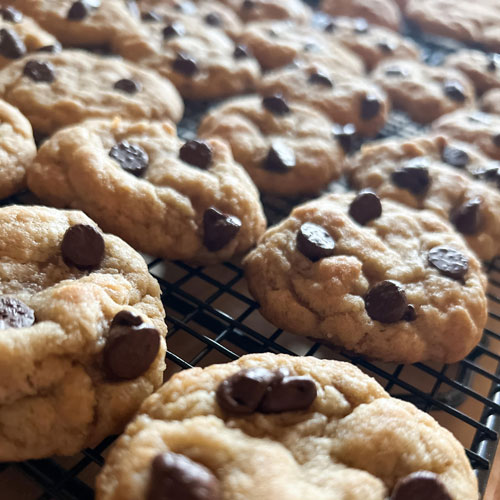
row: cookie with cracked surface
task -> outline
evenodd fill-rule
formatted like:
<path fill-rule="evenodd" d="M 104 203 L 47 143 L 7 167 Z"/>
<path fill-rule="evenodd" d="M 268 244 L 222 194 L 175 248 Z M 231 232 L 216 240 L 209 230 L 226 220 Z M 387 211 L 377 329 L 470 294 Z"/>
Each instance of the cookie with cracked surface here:
<path fill-rule="evenodd" d="M 91 120 L 79 125 L 61 130 L 43 144 L 29 173 L 28 182 L 30 189 L 46 202 L 58 207 L 80 208 L 108 231 L 120 236 L 140 251 L 169 259 L 180 259 L 200 263 L 211 263 L 229 259 L 251 248 L 265 229 L 266 224 L 257 190 L 242 167 L 235 163 L 228 146 L 216 140 L 204 141 L 195 140 L 185 143 L 177 137 L 175 128 L 170 123 Z"/>
<path fill-rule="evenodd" d="M 183 102 L 173 85 L 155 73 L 119 59 L 105 58 L 82 51 L 66 50 L 59 53 L 39 53 L 12 63 L 0 71 L 0 96 L 9 103 L 19 108 L 29 120 L 36 132 L 50 134 L 62 127 L 90 118 L 118 116 L 129 119 L 172 120 L 178 122 L 183 115 Z"/>
<path fill-rule="evenodd" d="M 321 10 L 332 16 L 343 16 L 366 19 L 368 22 L 386 27 L 394 31 L 399 31 L 401 20 L 401 14 L 397 4 L 392 0 L 323 0 L 320 6 Z"/>
<path fill-rule="evenodd" d="M 267 231 L 256 248 L 244 260 L 245 273 L 251 293 L 260 304 L 260 313 L 274 325 L 296 334 L 316 338 L 365 356 L 389 362 L 410 363 L 426 360 L 454 362 L 464 358 L 479 342 L 487 318 L 486 281 L 480 263 L 451 225 L 430 211 L 419 211 L 386 199 L 380 200 L 372 191 L 358 194 L 332 194 L 295 208 L 287 219 Z"/>
<path fill-rule="evenodd" d="M 272 95 L 262 98 L 257 96 L 241 97 L 226 102 L 211 111 L 203 118 L 198 131 L 199 136 L 206 138 L 214 137 L 222 139 L 230 145 L 236 161 L 244 166 L 260 190 L 271 193 L 290 196 L 317 193 L 332 180 L 341 175 L 345 152 L 333 136 L 332 125 L 327 118 L 314 109 L 302 104 L 289 103 L 279 95 Z"/>
<path fill-rule="evenodd" d="M 119 238 L 101 232 L 94 222 L 79 211 L 64 211 L 43 207 L 10 206 L 0 209 L 0 309 L 1 313 L 0 324 L 0 461 L 15 461 L 49 456 L 55 454 L 70 455 L 88 446 L 95 446 L 108 435 L 120 432 L 141 404 L 163 381 L 166 327 L 159 285 L 149 273 L 143 258 Z"/>
<path fill-rule="evenodd" d="M 353 124 L 357 133 L 366 136 L 375 136 L 383 127 L 387 120 L 390 105 L 387 95 L 380 87 L 367 78 L 349 74 L 345 71 L 332 69 L 327 64 L 298 62 L 294 65 L 265 73 L 258 85 L 258 91 L 263 95 L 269 95 L 279 93 L 291 101 L 306 104 L 322 112 L 334 122 L 344 125 Z"/>
<path fill-rule="evenodd" d="M 481 259 L 488 260 L 500 254 L 500 194 L 497 188 L 491 187 L 480 180 L 473 179 L 466 173 L 460 172 L 456 165 L 463 160 L 463 151 L 457 153 L 456 149 L 463 149 L 441 136 L 410 139 L 391 139 L 365 146 L 346 166 L 347 175 L 356 189 L 372 189 L 382 198 L 389 198 L 405 204 L 413 208 L 432 210 L 444 219 L 449 220 L 464 237 L 469 245 Z M 470 149 L 471 169 L 476 169 L 475 160 Z"/>
<path fill-rule="evenodd" d="M 383 500 L 391 496 L 395 500 L 409 497 L 396 494 L 407 483 L 428 485 L 427 495 L 448 500 L 478 500 L 477 481 L 460 443 L 431 417 L 409 403 L 390 397 L 376 381 L 351 364 L 308 357 L 294 357 L 266 353 L 247 355 L 231 363 L 187 370 L 176 374 L 154 395 L 145 402 L 139 414 L 113 448 L 97 481 L 97 500 L 156 500 L 163 498 L 178 500 L 186 498 L 212 500 L 239 498 L 250 500 L 274 500 L 279 495 L 288 500 L 312 499 L 325 500 Z M 184 482 L 190 475 L 195 480 L 189 484 Z M 391 458 L 379 460 L 381 454 Z"/>
<path fill-rule="evenodd" d="M 31 126 L 27 119 L 17 109 L 5 102 L 0 100 L 0 198 L 5 198 L 22 190 L 26 187 L 26 171 L 30 166 L 36 154 L 36 149 Z"/>
<path fill-rule="evenodd" d="M 219 0 L 234 10 L 244 22 L 248 22 L 266 20 L 278 20 L 291 19 L 299 23 L 304 24 L 309 21 L 312 13 L 310 8 L 303 2 L 299 0 Z"/>
<path fill-rule="evenodd" d="M 443 115 L 464 107 L 471 107 L 474 103 L 474 89 L 467 77 L 460 72 L 451 68 L 432 67 L 418 61 L 408 60 L 390 59 L 381 62 L 372 74 L 372 79 L 386 91 L 394 107 L 408 113 L 412 119 L 420 123 L 429 123 Z"/>

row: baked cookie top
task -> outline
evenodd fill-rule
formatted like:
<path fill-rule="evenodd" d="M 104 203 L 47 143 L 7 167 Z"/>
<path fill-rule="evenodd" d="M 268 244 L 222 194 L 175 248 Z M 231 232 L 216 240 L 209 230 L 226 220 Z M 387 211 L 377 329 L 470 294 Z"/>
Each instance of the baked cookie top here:
<path fill-rule="evenodd" d="M 97 481 L 97 500 L 157 500 L 161 498 L 208 500 L 243 498 L 250 500 L 274 500 L 279 495 L 288 500 L 311 498 L 322 500 L 384 500 L 390 496 L 395 500 L 409 499 L 413 488 L 424 487 L 428 497 L 452 500 L 478 500 L 477 483 L 462 447 L 454 437 L 431 417 L 408 403 L 389 397 L 379 384 L 351 364 L 308 357 L 294 357 L 265 353 L 245 356 L 231 363 L 187 370 L 174 375 L 159 391 L 145 402 L 139 414 L 113 448 Z M 388 459 L 380 460 L 381 454 Z"/>
<path fill-rule="evenodd" d="M 237 98 L 226 102 L 210 111 L 202 120 L 198 132 L 200 137 L 209 138 L 214 137 L 222 139 L 230 145 L 235 160 L 244 166 L 261 191 L 290 196 L 317 193 L 331 181 L 341 175 L 344 158 L 344 151 L 332 132 L 332 124 L 322 114 L 306 105 L 290 103 L 280 95 L 269 95 L 265 97 L 253 96 Z"/>
<path fill-rule="evenodd" d="M 413 120 L 422 123 L 429 123 L 442 115 L 464 107 L 471 107 L 474 103 L 474 89 L 467 77 L 460 72 L 451 68 L 435 67 L 429 66 L 424 63 L 413 60 L 388 59 L 381 62 L 372 74 L 373 80 L 383 88 L 389 96 L 394 107 L 407 112 Z"/>
<path fill-rule="evenodd" d="M 170 259 L 178 259 L 202 263 L 211 263 L 226 260 L 251 248 L 265 229 L 266 223 L 257 191 L 244 169 L 234 161 L 228 146 L 220 141 L 183 141 L 177 137 L 175 127 L 168 123 L 141 122 L 127 122 L 118 120 L 89 121 L 60 131 L 42 145 L 29 175 L 28 182 L 31 190 L 44 201 L 55 206 L 77 208 L 84 211 L 108 231 L 119 235 L 140 251 Z"/>
<path fill-rule="evenodd" d="M 312 13 L 309 7 L 301 0 L 220 0 L 221 2 L 230 7 L 237 13 L 244 22 L 267 20 L 276 20 L 291 19 L 300 23 L 307 23 L 310 19 Z"/>
<path fill-rule="evenodd" d="M 0 209 L 0 420 L 0 461 L 14 461 L 60 454 L 73 454 L 85 447 L 97 445 L 105 436 L 119 432 L 139 407 L 143 399 L 163 382 L 166 328 L 158 283 L 149 273 L 143 258 L 119 238 L 102 233 L 93 221 L 80 212 L 29 206 L 8 206 Z"/>
<path fill-rule="evenodd" d="M 500 97 L 500 88 L 494 88 L 484 93 L 479 103 L 480 107 L 484 112 L 488 113 L 492 113 L 498 115 L 500 114 L 500 103 L 498 102 Z"/>
<path fill-rule="evenodd" d="M 451 225 L 430 211 L 418 211 L 386 199 L 380 200 L 372 191 L 358 194 L 331 194 L 295 208 L 286 219 L 266 232 L 255 249 L 244 260 L 245 273 L 251 293 L 260 304 L 260 313 L 274 325 L 296 334 L 315 338 L 368 357 L 390 362 L 409 363 L 426 360 L 454 362 L 464 358 L 480 340 L 487 316 L 486 281 L 480 263 Z"/>
<path fill-rule="evenodd" d="M 116 58 L 103 57 L 80 51 L 66 50 L 59 53 L 39 53 L 11 63 L 0 72 L 0 96 L 9 103 L 19 108 L 29 120 L 36 132 L 50 134 L 60 128 L 90 118 L 104 117 L 109 118 L 116 116 L 131 119 L 147 118 L 153 120 L 171 119 L 177 123 L 183 115 L 183 102 L 173 85 L 153 72 Z"/>

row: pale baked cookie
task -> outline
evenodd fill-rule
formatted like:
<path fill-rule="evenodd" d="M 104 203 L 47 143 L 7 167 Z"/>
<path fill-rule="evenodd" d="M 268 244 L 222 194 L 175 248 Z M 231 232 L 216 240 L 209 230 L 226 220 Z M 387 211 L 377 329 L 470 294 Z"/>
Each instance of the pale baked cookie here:
<path fill-rule="evenodd" d="M 442 115 L 464 107 L 471 107 L 474 102 L 474 89 L 467 77 L 458 71 L 451 68 L 432 67 L 418 61 L 410 60 L 389 59 L 381 62 L 372 74 L 372 79 L 386 91 L 394 107 L 407 112 L 412 119 L 421 123 L 429 123 Z"/>
<path fill-rule="evenodd" d="M 0 72 L 0 96 L 9 103 L 19 108 L 28 118 L 36 132 L 49 134 L 62 127 L 93 117 L 106 117 L 111 118 L 115 116 L 131 119 L 147 118 L 153 120 L 169 119 L 178 122 L 183 115 L 183 103 L 178 93 L 171 83 L 159 77 L 156 73 L 118 59 L 102 57 L 81 51 L 67 50 L 60 53 L 38 53 L 14 62 L 9 65 Z"/>
<path fill-rule="evenodd" d="M 290 19 L 300 23 L 306 23 L 310 20 L 311 14 L 310 8 L 301 0 L 219 0 L 233 9 L 240 17 L 245 22 L 273 19 L 277 20 Z"/>
<path fill-rule="evenodd" d="M 261 191 L 288 196 L 317 193 L 333 179 L 338 178 L 342 171 L 344 155 L 340 142 L 335 139 L 332 130 L 332 125 L 327 118 L 317 111 L 303 104 L 288 103 L 281 95 L 270 95 L 263 98 L 256 96 L 242 97 L 231 100 L 212 110 L 203 118 L 198 131 L 200 137 L 209 138 L 214 137 L 222 139 L 230 145 L 236 161 L 243 165 Z"/>
<path fill-rule="evenodd" d="M 113 448 L 97 481 L 97 500 L 231 500 L 275 500 L 279 497 L 288 500 L 386 500 L 414 500 L 424 498 L 435 500 L 478 500 L 477 481 L 460 443 L 431 417 L 409 403 L 390 397 L 376 381 L 351 364 L 308 357 L 294 357 L 265 353 L 245 356 L 231 363 L 187 370 L 174 375 L 159 391 L 145 402 L 139 414 Z"/>
<path fill-rule="evenodd" d="M 167 331 L 158 283 L 149 273 L 143 258 L 119 238 L 102 233 L 93 221 L 80 212 L 29 206 L 10 206 L 0 209 L 0 454 L 0 461 L 15 461 L 61 454 L 73 454 L 88 446 L 94 446 L 107 436 L 121 431 L 145 398 L 162 383 L 165 366 L 165 336 Z"/>
<path fill-rule="evenodd" d="M 237 40 L 249 48 L 264 69 L 272 69 L 281 67 L 291 63 L 295 60 L 303 60 L 309 62 L 320 62 L 335 70 L 340 71 L 344 70 L 351 75 L 364 75 L 364 64 L 358 56 L 346 48 L 338 41 L 308 26 L 302 26 L 290 21 L 261 21 L 247 24 Z"/>
<path fill-rule="evenodd" d="M 494 88 L 485 93 L 482 97 L 480 101 L 480 106 L 482 110 L 488 113 L 500 114 L 500 88 Z"/>
<path fill-rule="evenodd" d="M 92 120 L 59 132 L 42 145 L 28 178 L 30 189 L 44 201 L 56 206 L 82 209 L 106 230 L 120 236 L 140 251 L 169 259 L 180 259 L 202 263 L 210 263 L 222 261 L 249 250 L 265 230 L 266 224 L 256 188 L 242 167 L 235 163 L 227 145 L 215 140 L 207 142 L 196 140 L 185 143 L 178 138 L 174 127 L 167 123 Z"/>
<path fill-rule="evenodd" d="M 372 23 L 387 27 L 395 31 L 399 31 L 401 20 L 401 14 L 397 4 L 392 0 L 322 0 L 320 7 L 323 11 L 333 16 L 343 16 L 359 18 L 363 18 Z"/>
<path fill-rule="evenodd" d="M 31 164 L 36 154 L 36 148 L 30 123 L 17 109 L 5 102 L 0 100 L 0 198 L 5 198 L 20 191 L 26 187 L 26 170 Z"/>
<path fill-rule="evenodd" d="M 298 62 L 293 65 L 265 73 L 258 85 L 259 92 L 263 95 L 270 95 L 279 93 L 291 101 L 307 104 L 322 112 L 334 122 L 344 125 L 350 124 L 354 125 L 353 131 L 365 136 L 375 136 L 383 127 L 387 120 L 390 104 L 387 96 L 381 88 L 366 77 L 350 74 L 346 71 L 330 69 L 327 64 Z"/>
<path fill-rule="evenodd" d="M 316 338 L 365 356 L 389 362 L 412 363 L 425 360 L 452 363 L 464 358 L 480 340 L 487 317 L 486 282 L 480 263 L 451 225 L 430 211 L 419 211 L 386 199 L 380 200 L 372 191 L 358 194 L 332 194 L 295 208 L 288 218 L 266 232 L 255 249 L 244 260 L 245 273 L 251 293 L 259 303 L 261 314 L 274 325 L 295 334 Z"/>
<path fill-rule="evenodd" d="M 500 194 L 497 189 L 460 172 L 456 164 L 463 160 L 463 153 L 442 136 L 411 139 L 389 139 L 378 143 L 368 144 L 345 166 L 353 186 L 359 189 L 371 188 L 382 198 L 389 198 L 405 204 L 413 208 L 432 210 L 445 219 L 450 220 L 458 232 L 462 233 L 469 245 L 481 259 L 488 260 L 500 254 Z"/>

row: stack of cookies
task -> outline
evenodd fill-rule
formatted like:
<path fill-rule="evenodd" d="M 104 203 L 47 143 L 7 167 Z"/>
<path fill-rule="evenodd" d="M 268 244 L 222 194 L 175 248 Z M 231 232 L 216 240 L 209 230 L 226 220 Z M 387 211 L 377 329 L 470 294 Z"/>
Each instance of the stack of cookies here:
<path fill-rule="evenodd" d="M 263 316 L 278 328 L 372 359 L 398 363 L 462 361 L 479 342 L 487 319 L 486 279 L 481 263 L 500 255 L 500 56 L 464 47 L 436 65 L 429 65 L 416 42 L 400 34 L 403 15 L 424 30 L 497 50 L 500 12 L 494 2 L 383 0 L 321 1 L 316 12 L 299 0 L 139 0 L 15 0 L 0 8 L 0 197 L 5 200 L 0 217 L 0 462 L 72 454 L 126 428 L 97 481 L 97 500 L 274 500 L 278 494 L 286 499 L 351 500 L 478 500 L 477 482 L 463 448 L 451 434 L 413 406 L 391 398 L 375 381 L 347 363 L 271 354 L 248 355 L 232 363 L 188 370 L 163 383 L 167 329 L 160 291 L 141 254 L 203 266 L 241 258 L 249 288 Z M 420 136 L 377 140 L 394 109 L 422 126 Z M 288 199 L 295 206 L 289 216 L 268 230 L 261 194 Z M 202 99 L 208 109 L 187 141 L 176 129 L 186 110 Z M 13 205 L 8 198 L 29 188 L 39 205 Z M 442 22 L 445 10 L 458 22 Z"/>

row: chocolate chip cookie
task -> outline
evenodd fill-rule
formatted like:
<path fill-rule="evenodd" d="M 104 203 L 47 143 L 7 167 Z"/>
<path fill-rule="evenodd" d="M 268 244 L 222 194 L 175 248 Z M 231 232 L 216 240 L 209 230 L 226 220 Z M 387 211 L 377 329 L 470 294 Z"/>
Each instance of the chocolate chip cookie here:
<path fill-rule="evenodd" d="M 267 20 L 277 20 L 290 19 L 300 23 L 307 23 L 312 15 L 311 11 L 304 2 L 297 0 L 220 0 L 221 2 L 230 7 L 236 12 L 244 22 Z"/>
<path fill-rule="evenodd" d="M 386 199 L 381 199 L 372 191 L 363 191 L 358 194 L 332 194 L 295 208 L 287 219 L 266 232 L 255 249 L 243 260 L 250 292 L 260 304 L 260 313 L 274 325 L 296 334 L 315 338 L 368 357 L 389 362 L 406 363 L 428 360 L 450 363 L 464 358 L 480 340 L 487 317 L 486 279 L 481 269 L 481 264 L 452 226 L 431 211 L 419 211 Z"/>
<path fill-rule="evenodd" d="M 219 138 L 229 143 L 236 161 L 245 167 L 259 189 L 266 192 L 288 196 L 317 193 L 332 180 L 340 176 L 344 159 L 344 152 L 340 143 L 334 136 L 331 123 L 323 115 L 306 105 L 290 103 L 280 95 L 268 95 L 263 98 L 255 96 L 237 98 L 226 102 L 211 111 L 203 118 L 198 131 L 200 137 L 208 138 L 213 137 Z"/>
<path fill-rule="evenodd" d="M 179 121 L 183 113 L 183 103 L 178 93 L 171 83 L 159 77 L 156 73 L 118 59 L 102 57 L 81 51 L 66 50 L 59 53 L 39 53 L 11 63 L 0 72 L 0 95 L 4 100 L 17 107 L 26 115 L 36 132 L 50 134 L 62 127 L 93 117 L 106 117 L 111 118 L 115 116 L 132 119 L 147 118 L 153 120 L 169 119 Z"/>
<path fill-rule="evenodd" d="M 178 138 L 174 127 L 168 123 L 92 120 L 59 132 L 42 145 L 28 178 L 30 189 L 44 201 L 58 207 L 80 208 L 108 231 L 120 236 L 140 251 L 169 259 L 180 259 L 200 263 L 212 263 L 228 259 L 251 248 L 265 229 L 266 224 L 256 188 L 242 167 L 235 163 L 227 145 L 215 140 L 203 141 L 199 140 L 183 141 Z"/>
<path fill-rule="evenodd" d="M 498 115 L 500 114 L 500 105 L 499 101 L 500 97 L 500 88 L 495 88 L 486 92 L 482 97 L 480 101 L 480 106 L 482 110 L 488 113 L 492 113 Z"/>
<path fill-rule="evenodd" d="M 386 123 L 390 106 L 388 98 L 384 91 L 377 85 L 367 78 L 350 74 L 346 71 L 331 69 L 329 65 L 320 63 L 312 63 L 298 62 L 294 65 L 265 73 L 258 86 L 259 92 L 263 95 L 282 94 L 285 98 L 298 103 L 304 103 L 322 112 L 334 122 L 344 125 L 349 125 L 350 134 L 343 128 L 338 130 L 338 134 L 348 141 L 344 145 L 348 153 L 354 144 L 352 140 L 355 133 L 370 137 L 376 135 Z"/>
<path fill-rule="evenodd" d="M 382 87 L 388 94 L 394 107 L 407 112 L 412 119 L 420 123 L 430 123 L 440 116 L 460 108 L 471 107 L 474 102 L 474 89 L 467 77 L 458 71 L 451 68 L 434 67 L 412 60 L 389 59 L 381 62 L 374 71 L 372 75 L 374 81 Z"/>
<path fill-rule="evenodd" d="M 145 402 L 139 414 L 113 448 L 97 481 L 97 500 L 218 500 L 223 499 L 274 500 L 279 496 L 288 500 L 314 499 L 319 500 L 347 499 L 352 500 L 407 500 L 421 498 L 412 492 L 425 492 L 425 498 L 448 500 L 478 500 L 477 481 L 460 443 L 431 417 L 409 403 L 390 397 L 376 381 L 351 364 L 308 357 L 294 357 L 265 353 L 245 356 L 231 363 L 187 370 L 174 375 L 159 391 Z"/>
<path fill-rule="evenodd" d="M 106 436 L 119 432 L 145 399 L 162 383 L 165 366 L 165 336 L 167 331 L 158 283 L 149 273 L 143 258 L 119 238 L 105 234 L 85 215 L 77 211 L 60 211 L 46 207 L 10 206 L 0 209 L 0 330 L 0 461 L 15 461 L 61 454 L 73 454 L 86 447 L 96 445 Z"/>
<path fill-rule="evenodd" d="M 466 168 L 468 162 L 472 163 L 470 169 L 477 172 L 478 177 L 490 175 L 480 173 L 480 164 L 476 164 L 472 153 L 440 136 L 411 139 L 391 139 L 363 147 L 360 153 L 347 163 L 346 168 L 352 184 L 359 189 L 369 188 L 374 190 L 382 198 L 389 198 L 418 209 L 428 209 L 434 211 L 444 219 L 449 220 L 481 259 L 488 260 L 500 254 L 500 194 L 497 187 L 492 187 L 460 170 Z"/>

